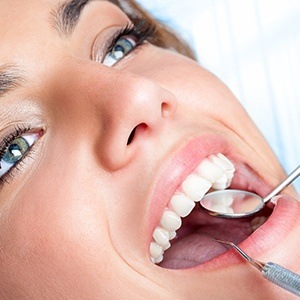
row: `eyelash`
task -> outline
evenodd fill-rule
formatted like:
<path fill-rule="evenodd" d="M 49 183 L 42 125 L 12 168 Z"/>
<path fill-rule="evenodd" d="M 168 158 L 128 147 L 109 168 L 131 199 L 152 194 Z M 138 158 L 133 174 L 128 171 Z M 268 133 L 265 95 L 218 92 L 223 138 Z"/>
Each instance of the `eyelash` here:
<path fill-rule="evenodd" d="M 112 37 L 109 41 L 108 43 L 107 50 L 104 56 L 104 57 L 113 50 L 114 47 L 120 38 L 127 36 L 130 36 L 135 38 L 135 42 L 136 44 L 133 50 L 127 53 L 125 56 L 130 53 L 134 50 L 137 50 L 138 46 L 145 45 L 145 41 L 149 41 L 153 38 L 156 31 L 156 27 L 155 24 L 153 24 L 144 19 L 139 19 L 134 22 L 135 23 L 128 24 L 124 27 L 119 29 Z"/>
<path fill-rule="evenodd" d="M 16 126 L 2 141 L 0 144 L 0 169 L 1 167 L 1 162 L 5 154 L 5 153 L 12 142 L 23 135 L 32 131 L 32 128 L 29 126 L 26 127 Z M 19 171 L 20 169 L 20 165 L 24 163 L 24 161 L 25 157 L 29 157 L 30 153 L 28 152 L 32 152 L 32 147 L 34 146 L 34 142 L 28 149 L 22 158 L 18 161 L 4 174 L 0 177 L 0 188 L 2 188 L 3 184 L 8 182 L 12 179 L 14 179 L 15 171 Z"/>

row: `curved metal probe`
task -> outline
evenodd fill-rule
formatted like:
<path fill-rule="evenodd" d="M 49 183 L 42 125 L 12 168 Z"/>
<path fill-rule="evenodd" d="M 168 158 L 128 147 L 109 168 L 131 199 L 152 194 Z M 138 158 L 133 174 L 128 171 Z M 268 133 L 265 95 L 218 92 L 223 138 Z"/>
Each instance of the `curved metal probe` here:
<path fill-rule="evenodd" d="M 265 264 L 256 260 L 255 260 L 247 255 L 245 252 L 236 245 L 234 243 L 217 239 L 214 239 L 215 241 L 220 243 L 229 245 L 237 251 L 243 258 L 260 271 L 262 271 Z"/>
<path fill-rule="evenodd" d="M 234 243 L 217 239 L 213 239 L 217 242 L 231 246 L 234 249 L 248 262 L 259 270 L 262 274 L 264 278 L 290 292 L 300 297 L 300 277 L 299 275 L 284 268 L 277 264 L 271 262 L 265 263 L 260 262 L 250 257 L 241 249 L 236 245 Z"/>

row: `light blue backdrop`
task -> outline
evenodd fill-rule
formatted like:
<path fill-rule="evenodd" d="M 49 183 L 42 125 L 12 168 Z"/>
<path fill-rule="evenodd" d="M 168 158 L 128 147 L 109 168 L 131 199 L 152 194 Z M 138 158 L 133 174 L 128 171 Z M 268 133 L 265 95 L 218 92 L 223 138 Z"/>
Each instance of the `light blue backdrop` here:
<path fill-rule="evenodd" d="M 300 162 L 300 5 L 300 1 L 295 0 L 171 0 L 138 0 L 158 18 L 180 32 L 193 46 L 202 65 L 211 71 L 224 81 L 241 101 L 264 135 L 279 158 L 286 171 L 290 173 Z M 297 188 L 300 192 L 300 178 L 296 183 Z"/>

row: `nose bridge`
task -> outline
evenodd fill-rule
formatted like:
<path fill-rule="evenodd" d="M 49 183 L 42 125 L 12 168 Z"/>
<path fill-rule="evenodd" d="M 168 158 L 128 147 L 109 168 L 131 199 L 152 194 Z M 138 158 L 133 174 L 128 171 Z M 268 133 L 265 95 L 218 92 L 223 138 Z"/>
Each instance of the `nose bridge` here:
<path fill-rule="evenodd" d="M 177 107 L 177 101 L 173 94 L 163 88 L 155 82 L 137 74 L 118 69 L 92 65 L 88 67 L 82 66 L 76 69 L 74 73 L 70 73 L 59 83 L 59 98 L 55 99 L 59 107 L 63 108 L 58 111 L 64 123 L 71 123 L 78 136 L 86 135 L 93 150 L 96 158 L 107 171 L 115 171 L 125 166 L 130 162 L 145 139 L 153 139 L 163 127 L 165 123 L 172 119 Z"/>
<path fill-rule="evenodd" d="M 140 123 L 144 123 L 153 129 L 167 114 L 171 114 L 177 107 L 176 102 L 173 95 L 153 81 L 135 74 L 127 72 L 125 73 L 121 72 L 117 76 L 113 75 L 111 80 L 109 80 L 109 94 L 104 101 L 106 102 L 106 106 L 110 111 L 107 113 L 111 114 L 110 120 L 113 124 L 111 125 L 131 127 L 139 125 Z"/>

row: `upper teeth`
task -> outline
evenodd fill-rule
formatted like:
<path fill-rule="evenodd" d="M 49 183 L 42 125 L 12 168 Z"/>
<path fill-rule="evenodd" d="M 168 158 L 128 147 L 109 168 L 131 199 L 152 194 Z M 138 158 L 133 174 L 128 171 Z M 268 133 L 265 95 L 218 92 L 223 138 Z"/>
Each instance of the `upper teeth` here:
<path fill-rule="evenodd" d="M 160 224 L 156 227 L 152 235 L 153 239 L 150 245 L 150 251 L 151 261 L 154 263 L 160 263 L 163 259 L 164 251 L 168 249 L 171 246 L 169 241 L 176 236 L 176 231 L 181 227 L 182 223 L 181 218 L 188 216 L 194 207 L 196 202 L 201 200 L 206 193 L 212 188 L 218 190 L 225 189 L 230 186 L 233 176 L 235 170 L 234 165 L 222 154 L 220 153 L 215 155 L 211 155 L 203 160 L 197 168 L 183 181 L 181 185 L 176 191 L 174 195 L 169 202 L 160 220 Z"/>

